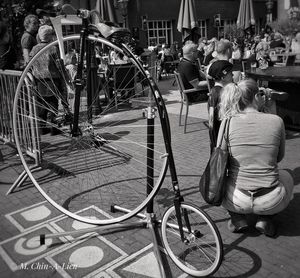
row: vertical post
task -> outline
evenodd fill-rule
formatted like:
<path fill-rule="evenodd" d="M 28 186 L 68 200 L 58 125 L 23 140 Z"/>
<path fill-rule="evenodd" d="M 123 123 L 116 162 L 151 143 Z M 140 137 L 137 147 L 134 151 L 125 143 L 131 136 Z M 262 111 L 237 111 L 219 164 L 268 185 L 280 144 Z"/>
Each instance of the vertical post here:
<path fill-rule="evenodd" d="M 272 22 L 273 18 L 272 20 L 272 11 L 274 3 L 273 0 L 268 0 L 266 1 L 267 13 L 266 17 L 267 23 L 268 23 Z"/>
<path fill-rule="evenodd" d="M 83 27 L 80 33 L 80 47 L 79 60 L 77 73 L 75 79 L 75 91 L 74 110 L 74 114 L 73 127 L 71 133 L 72 136 L 75 137 L 80 136 L 81 132 L 79 128 L 79 119 L 80 101 L 82 86 L 82 75 L 84 63 L 84 58 L 86 43 L 86 38 L 88 34 L 88 22 L 86 18 L 83 18 Z"/>
<path fill-rule="evenodd" d="M 127 16 L 128 12 L 127 9 L 128 1 L 130 0 L 118 0 L 118 5 L 120 9 L 121 14 L 123 18 L 124 25 L 125 29 L 127 26 Z"/>
<path fill-rule="evenodd" d="M 155 112 L 153 106 L 153 101 L 154 101 L 152 93 L 150 89 L 148 91 L 148 96 L 147 119 L 147 194 L 148 196 L 151 192 L 153 188 L 154 184 L 154 136 Z M 149 57 L 149 59 L 148 63 L 150 72 L 148 73 L 152 76 L 156 76 L 155 69 L 155 61 L 156 57 L 155 52 L 152 52 Z M 147 213 L 153 213 L 153 200 L 151 200 L 147 205 Z"/>

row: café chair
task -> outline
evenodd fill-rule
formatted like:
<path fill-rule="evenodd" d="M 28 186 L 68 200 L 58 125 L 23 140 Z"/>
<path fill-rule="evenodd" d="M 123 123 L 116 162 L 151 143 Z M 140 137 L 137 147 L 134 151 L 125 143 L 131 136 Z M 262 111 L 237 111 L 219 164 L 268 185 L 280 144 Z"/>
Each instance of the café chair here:
<path fill-rule="evenodd" d="M 289 66 L 293 66 L 295 63 L 296 58 L 296 54 L 292 53 L 285 53 L 283 54 L 278 54 L 278 55 L 281 59 L 282 62 L 278 62 L 274 64 L 274 66 L 281 67 Z"/>
<path fill-rule="evenodd" d="M 167 77 L 171 74 L 173 74 L 176 69 L 176 63 L 173 56 L 171 55 L 165 55 L 163 61 L 160 61 L 159 65 L 158 74 L 157 73 L 158 80 L 161 80 L 162 76 L 163 75 L 165 75 Z"/>
<path fill-rule="evenodd" d="M 134 95 L 134 92 L 136 85 L 137 80 L 136 75 L 136 68 L 131 64 L 110 64 L 109 67 L 110 76 L 109 79 L 109 85 L 113 92 L 113 96 L 116 110 L 118 110 L 118 101 L 123 99 L 122 103 L 130 99 L 130 94 Z"/>
<path fill-rule="evenodd" d="M 208 96 L 208 89 L 205 85 L 203 88 L 198 89 L 192 88 L 194 89 L 185 89 L 183 83 L 183 82 L 179 73 L 175 71 L 174 73 L 177 84 L 180 94 L 181 98 L 180 102 L 181 104 L 179 118 L 179 126 L 182 126 L 181 121 L 183 109 L 184 104 L 186 108 L 184 123 L 184 133 L 186 133 L 186 129 L 188 116 L 189 110 L 189 106 L 194 104 L 207 102 Z M 198 92 L 200 96 L 199 99 L 201 100 L 193 102 L 189 101 L 188 96 L 189 94 L 197 92 Z"/>

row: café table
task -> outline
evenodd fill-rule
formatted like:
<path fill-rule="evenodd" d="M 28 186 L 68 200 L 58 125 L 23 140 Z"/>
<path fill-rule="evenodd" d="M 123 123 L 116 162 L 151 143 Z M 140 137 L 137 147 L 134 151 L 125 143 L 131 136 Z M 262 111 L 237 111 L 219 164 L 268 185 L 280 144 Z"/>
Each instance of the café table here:
<path fill-rule="evenodd" d="M 269 67 L 266 69 L 252 68 L 245 71 L 246 77 L 252 78 L 259 81 L 259 82 L 266 81 L 268 82 L 268 87 L 275 90 L 287 92 L 289 96 L 286 101 L 277 101 L 277 114 L 282 117 L 285 123 L 286 128 L 300 130 L 300 66 L 288 66 L 286 67 Z"/>

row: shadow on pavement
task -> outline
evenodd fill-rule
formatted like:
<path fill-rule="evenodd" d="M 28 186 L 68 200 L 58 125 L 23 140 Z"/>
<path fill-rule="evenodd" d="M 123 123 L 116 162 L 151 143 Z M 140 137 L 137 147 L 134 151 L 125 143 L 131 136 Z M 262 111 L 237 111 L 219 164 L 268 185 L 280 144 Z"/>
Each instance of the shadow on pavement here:
<path fill-rule="evenodd" d="M 247 248 L 239 246 L 238 245 L 246 239 L 247 235 L 243 235 L 234 241 L 230 244 L 224 244 L 224 258 L 222 263 L 219 269 L 212 277 L 240 277 L 238 278 L 245 277 L 253 277 L 259 271 L 262 266 L 262 260 L 256 253 L 252 251 Z"/>
<path fill-rule="evenodd" d="M 299 185 L 300 183 L 300 167 L 296 167 L 292 172 L 292 174 L 294 181 L 294 185 Z"/>

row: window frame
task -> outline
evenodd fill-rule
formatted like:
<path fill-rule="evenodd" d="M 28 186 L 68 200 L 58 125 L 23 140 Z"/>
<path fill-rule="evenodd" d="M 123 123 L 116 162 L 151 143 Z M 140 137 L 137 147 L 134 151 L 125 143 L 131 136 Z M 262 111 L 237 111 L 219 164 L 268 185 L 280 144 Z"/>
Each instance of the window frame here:
<path fill-rule="evenodd" d="M 160 19 L 162 20 L 147 20 L 147 37 L 148 45 L 155 45 L 165 43 L 169 44 L 169 45 L 173 43 L 173 31 L 172 20 L 166 20 Z"/>

